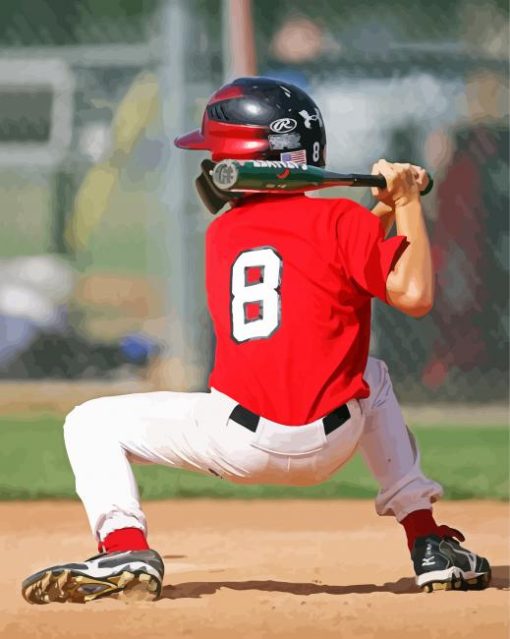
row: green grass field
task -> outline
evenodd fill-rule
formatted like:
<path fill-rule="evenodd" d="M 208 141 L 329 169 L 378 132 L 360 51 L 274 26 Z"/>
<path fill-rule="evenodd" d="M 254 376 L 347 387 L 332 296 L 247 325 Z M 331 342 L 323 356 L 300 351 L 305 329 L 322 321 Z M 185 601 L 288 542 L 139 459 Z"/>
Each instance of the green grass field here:
<path fill-rule="evenodd" d="M 487 498 L 506 500 L 509 494 L 508 431 L 503 427 L 471 427 L 447 426 L 419 427 L 413 429 L 420 445 L 424 470 L 432 477 L 444 485 L 446 499 Z M 74 481 L 66 456 L 62 434 L 62 418 L 54 416 L 4 417 L 0 417 L 0 500 L 23 499 L 74 498 Z M 329 481 L 317 486 L 302 488 L 267 486 L 237 486 L 216 478 L 154 466 L 140 466 L 135 468 L 142 497 L 146 499 L 203 497 L 232 498 L 373 498 L 377 487 L 357 455 L 348 465 Z"/>

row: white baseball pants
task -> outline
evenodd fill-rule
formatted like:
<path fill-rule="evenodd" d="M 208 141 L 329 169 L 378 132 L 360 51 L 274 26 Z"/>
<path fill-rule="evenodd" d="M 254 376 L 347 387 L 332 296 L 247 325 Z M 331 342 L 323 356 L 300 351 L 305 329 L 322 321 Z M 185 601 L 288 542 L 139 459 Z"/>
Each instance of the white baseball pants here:
<path fill-rule="evenodd" d="M 372 392 L 368 399 L 348 401 L 351 418 L 326 437 L 322 420 L 298 427 L 281 425 L 262 418 L 255 433 L 229 419 L 237 401 L 214 389 L 209 393 L 157 392 L 98 398 L 76 407 L 67 417 L 64 428 L 66 448 L 76 480 L 76 490 L 84 505 L 93 532 L 100 541 L 115 529 L 136 527 L 146 532 L 147 528 L 130 462 L 153 463 L 215 475 L 239 483 L 261 483 L 299 485 L 311 485 L 325 481 L 346 463 L 358 447 L 380 487 L 376 500 L 376 511 L 381 515 L 393 515 L 400 521 L 413 510 L 431 508 L 431 503 L 442 495 L 442 488 L 422 474 L 415 441 L 405 424 L 384 362 L 370 357 L 364 374 Z"/>

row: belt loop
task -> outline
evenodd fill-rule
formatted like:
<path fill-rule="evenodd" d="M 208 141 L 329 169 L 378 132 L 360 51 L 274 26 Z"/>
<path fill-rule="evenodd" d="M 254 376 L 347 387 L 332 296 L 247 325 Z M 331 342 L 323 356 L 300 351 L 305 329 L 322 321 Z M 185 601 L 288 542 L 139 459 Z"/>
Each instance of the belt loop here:
<path fill-rule="evenodd" d="M 231 420 L 245 427 L 252 432 L 256 432 L 259 423 L 260 417 L 242 406 L 238 404 L 234 408 L 230 416 Z"/>
<path fill-rule="evenodd" d="M 329 434 L 344 424 L 351 416 L 348 406 L 344 404 L 323 418 L 323 422 L 325 434 L 327 435 Z"/>

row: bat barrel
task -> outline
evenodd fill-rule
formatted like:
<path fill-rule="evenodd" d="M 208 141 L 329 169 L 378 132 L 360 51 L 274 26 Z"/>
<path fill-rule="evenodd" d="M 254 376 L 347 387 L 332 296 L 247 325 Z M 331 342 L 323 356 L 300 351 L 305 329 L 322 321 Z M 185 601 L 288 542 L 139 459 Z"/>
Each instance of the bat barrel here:
<path fill-rule="evenodd" d="M 211 175 L 214 185 L 221 190 L 235 192 L 301 192 L 325 187 L 327 179 L 324 170 L 317 167 L 288 162 L 276 161 L 247 161 L 225 160 L 218 163 L 213 170 Z"/>

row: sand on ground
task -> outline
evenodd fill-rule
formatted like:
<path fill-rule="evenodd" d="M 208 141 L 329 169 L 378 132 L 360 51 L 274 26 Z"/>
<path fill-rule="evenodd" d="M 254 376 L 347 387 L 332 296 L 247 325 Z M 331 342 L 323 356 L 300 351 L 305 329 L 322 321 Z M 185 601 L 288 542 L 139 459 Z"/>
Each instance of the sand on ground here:
<path fill-rule="evenodd" d="M 0 502 L 0 546 L 2 553 L 2 580 L 0 586 L 0 635 L 1 639 L 76 638 L 113 639 L 157 638 L 230 639 L 327 639 L 464 638 L 503 639 L 509 636 L 509 512 L 506 503 L 465 501 L 439 503 L 436 512 L 440 520 L 464 531 L 467 537 L 466 546 L 488 557 L 493 565 L 493 585 L 483 592 L 436 592 L 428 595 L 417 590 L 402 531 L 392 518 L 376 517 L 371 501 L 267 501 L 172 500 L 146 503 L 151 545 L 164 556 L 166 572 L 162 597 L 158 602 L 125 604 L 108 598 L 85 605 L 69 604 L 29 605 L 20 596 L 21 579 L 41 568 L 61 562 L 82 560 L 96 552 L 79 502 Z"/>

